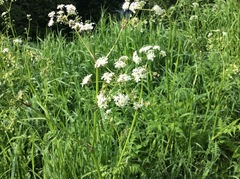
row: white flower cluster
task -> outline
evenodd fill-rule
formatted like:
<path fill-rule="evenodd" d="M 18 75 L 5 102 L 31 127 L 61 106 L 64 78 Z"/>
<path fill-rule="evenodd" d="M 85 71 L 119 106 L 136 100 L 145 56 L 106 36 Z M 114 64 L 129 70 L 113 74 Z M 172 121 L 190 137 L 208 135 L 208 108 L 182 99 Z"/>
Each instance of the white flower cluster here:
<path fill-rule="evenodd" d="M 112 72 L 106 72 L 102 75 L 101 79 L 105 81 L 105 82 L 109 84 L 111 82 L 114 75 L 114 73 Z"/>
<path fill-rule="evenodd" d="M 106 57 L 100 57 L 100 58 L 96 60 L 95 64 L 95 68 L 100 68 L 98 67 L 105 66 L 108 62 L 108 58 Z"/>
<path fill-rule="evenodd" d="M 225 74 L 231 79 L 233 79 L 235 75 L 236 78 L 238 74 L 239 76 L 240 72 L 239 74 L 240 70 L 238 69 L 240 69 L 238 65 L 236 64 L 230 64 L 228 68 L 222 73 Z"/>
<path fill-rule="evenodd" d="M 145 7 L 146 1 L 135 0 L 132 2 L 129 1 L 131 0 L 125 0 L 125 1 L 122 6 L 122 9 L 125 11 L 129 10 L 133 13 L 135 14 L 138 10 L 143 10 L 144 5 Z M 165 10 L 160 7 L 161 6 L 155 5 L 151 8 L 153 9 L 148 9 L 148 10 L 153 12 L 157 15 L 163 15 L 165 12 Z M 145 8 L 144 10 L 146 10 Z"/>
<path fill-rule="evenodd" d="M 108 106 L 108 102 L 107 98 L 104 94 L 104 92 L 101 92 L 97 97 L 97 104 L 100 109 L 106 109 Z"/>
<path fill-rule="evenodd" d="M 8 53 L 9 52 L 9 48 L 5 48 L 1 51 L 4 53 Z"/>
<path fill-rule="evenodd" d="M 160 51 L 160 46 L 153 46 L 150 45 L 143 47 L 138 51 L 141 53 L 145 53 L 147 57 L 148 60 L 153 61 L 156 56 L 155 53 L 156 51 Z"/>
<path fill-rule="evenodd" d="M 48 16 L 50 19 L 48 23 L 49 28 L 50 27 L 54 25 L 56 19 L 56 22 L 62 24 L 67 25 L 71 28 L 77 31 L 77 32 L 88 31 L 92 30 L 94 27 L 94 23 L 84 23 L 80 21 L 80 17 L 79 17 L 75 6 L 71 4 L 63 5 L 65 4 L 61 4 L 57 6 L 58 11 L 57 12 L 53 11 L 48 14 Z"/>
<path fill-rule="evenodd" d="M 6 11 L 4 12 L 2 12 L 1 16 L 2 18 L 6 18 L 6 15 L 9 13 Z"/>
<path fill-rule="evenodd" d="M 160 49 L 160 46 L 155 45 L 155 46 L 148 45 L 143 47 L 138 51 L 141 53 L 142 53 L 146 54 L 147 60 L 152 61 L 155 59 L 156 55 L 156 53 L 157 51 L 161 53 L 158 53 L 163 57 L 167 56 L 166 55 L 166 52 L 165 51 Z M 141 63 L 142 59 L 143 58 L 139 57 L 138 58 L 137 51 L 135 51 L 133 57 L 133 61 L 137 64 Z"/>
<path fill-rule="evenodd" d="M 120 83 L 126 82 L 131 80 L 131 76 L 127 74 L 120 74 L 118 78 L 117 82 Z"/>
<path fill-rule="evenodd" d="M 197 20 L 198 18 L 198 16 L 196 15 L 191 15 L 189 19 L 191 21 Z"/>
<path fill-rule="evenodd" d="M 146 45 L 148 46 L 143 46 L 140 50 L 133 52 L 132 58 L 133 59 L 129 60 L 128 56 L 122 56 L 113 63 L 115 70 L 111 71 L 106 65 L 108 65 L 108 58 L 104 56 L 98 58 L 95 62 L 94 67 L 97 68 L 106 67 L 104 68 L 108 70 L 102 74 L 100 78 L 102 81 L 102 88 L 97 96 L 97 104 L 99 108 L 104 110 L 105 112 L 111 110 L 109 109 L 112 104 L 118 107 L 122 108 L 126 106 L 132 106 L 134 110 L 138 110 L 144 106 L 148 106 L 143 103 L 143 99 L 137 99 L 136 95 L 137 91 L 135 90 L 136 84 L 132 83 L 132 84 L 128 82 L 130 81 L 138 83 L 146 79 L 149 72 L 146 64 L 141 64 L 141 63 L 150 61 L 154 61 L 157 56 L 164 57 L 166 56 L 166 52 L 160 49 L 160 46 L 156 45 L 152 46 L 153 45 Z M 82 86 L 86 85 L 91 81 L 92 74 L 91 74 L 84 77 L 82 82 Z M 116 90 L 116 86 L 120 86 L 119 90 Z M 108 89 L 108 94 L 107 95 L 105 89 Z M 127 64 L 132 64 L 134 65 L 127 66 Z M 127 88 L 125 90 L 125 84 Z M 132 85 L 133 89 L 130 89 Z"/>
<path fill-rule="evenodd" d="M 127 95 L 125 95 L 121 93 L 118 94 L 114 96 L 113 97 L 114 103 L 115 101 L 116 106 L 121 107 L 123 107 L 127 105 L 129 101 L 129 96 Z"/>
<path fill-rule="evenodd" d="M 88 75 L 83 78 L 82 84 L 81 82 L 82 87 L 87 84 L 88 84 L 91 78 L 92 74 Z"/>
<path fill-rule="evenodd" d="M 122 5 L 122 9 L 125 11 L 129 10 L 133 12 L 134 13 L 136 13 L 137 10 L 141 10 L 146 3 L 145 1 L 134 0 L 133 2 L 130 2 L 130 0 L 125 0 L 124 4 Z"/>
<path fill-rule="evenodd" d="M 13 44 L 17 45 L 22 44 L 22 40 L 18 38 L 14 39 L 13 40 Z"/>
<path fill-rule="evenodd" d="M 131 76 L 126 73 L 120 74 L 118 75 L 112 72 L 106 72 L 102 75 L 101 79 L 108 84 L 110 84 L 112 80 L 113 82 L 113 77 L 116 77 L 116 82 L 119 83 L 123 83 L 129 81 L 133 78 L 136 83 L 140 82 L 141 80 L 146 78 L 147 71 L 145 67 L 144 66 L 140 66 L 135 68 L 131 70 Z M 160 46 L 155 45 L 155 46 L 148 45 L 143 47 L 138 51 L 133 52 L 133 54 L 132 59 L 135 64 L 138 65 L 143 61 L 143 57 L 139 57 L 138 53 L 146 55 L 146 59 L 150 61 L 153 61 L 156 56 L 156 52 L 159 52 L 160 57 L 164 57 L 166 56 L 166 52 L 165 51 L 160 49 Z M 119 70 L 124 68 L 127 64 L 126 63 L 128 59 L 128 57 L 126 56 L 122 56 L 114 63 L 114 67 Z M 104 56 L 99 58 L 95 61 L 95 63 L 94 67 L 97 68 L 103 67 L 107 65 L 108 63 L 108 58 Z M 82 82 L 82 86 L 88 84 L 92 75 L 89 75 L 85 76 Z"/>
<path fill-rule="evenodd" d="M 121 69 L 119 68 L 124 68 L 126 65 L 125 61 L 129 60 L 128 59 L 128 57 L 127 56 L 123 56 L 121 57 L 114 63 L 115 67 L 116 68 Z"/>
<path fill-rule="evenodd" d="M 138 68 L 134 68 L 132 71 L 132 75 L 134 78 L 134 79 L 137 83 L 141 81 L 141 79 L 145 79 L 146 77 L 146 69 L 143 67 L 136 67 Z"/>
<path fill-rule="evenodd" d="M 144 105 L 143 99 L 142 98 L 140 102 L 135 102 L 133 103 L 133 107 L 136 111 L 137 110 L 143 107 Z"/>
<path fill-rule="evenodd" d="M 138 55 L 136 50 L 133 54 L 133 57 L 132 57 L 135 64 L 140 64 L 142 62 L 142 58 L 138 56 Z"/>
<path fill-rule="evenodd" d="M 152 9 L 152 11 L 154 11 L 156 15 L 163 15 L 165 12 L 166 11 L 159 6 L 158 5 L 154 5 Z"/>

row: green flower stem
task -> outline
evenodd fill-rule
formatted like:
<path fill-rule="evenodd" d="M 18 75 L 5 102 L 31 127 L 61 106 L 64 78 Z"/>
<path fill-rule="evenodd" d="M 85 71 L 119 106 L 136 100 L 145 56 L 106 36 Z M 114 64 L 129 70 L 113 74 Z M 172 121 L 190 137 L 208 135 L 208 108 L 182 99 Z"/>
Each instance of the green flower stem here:
<path fill-rule="evenodd" d="M 114 43 L 112 47 L 108 53 L 106 57 L 108 58 L 111 53 L 119 40 L 123 30 L 125 29 L 122 27 Z"/>
<path fill-rule="evenodd" d="M 95 166 L 98 174 L 98 178 L 101 179 L 102 179 L 102 177 L 99 165 L 97 159 L 94 149 L 93 147 L 92 152 L 92 154 L 91 154 L 94 161 Z"/>
<path fill-rule="evenodd" d="M 93 132 L 93 136 L 92 147 L 94 148 L 97 138 L 97 120 L 98 116 L 97 114 L 97 110 L 95 110 L 94 113 L 94 123 Z M 96 70 L 96 83 L 95 98 L 95 102 L 97 105 L 97 99 L 99 88 L 99 71 L 97 67 Z"/>
<path fill-rule="evenodd" d="M 121 153 L 117 164 L 116 167 L 117 168 L 119 167 L 122 161 L 123 156 L 125 152 L 127 146 L 130 140 L 130 138 L 135 126 L 137 118 L 137 113 L 138 115 L 137 109 L 134 114 L 133 120 L 131 125 L 130 130 L 129 132 L 123 148 Z M 141 89 L 139 101 L 140 103 L 141 98 L 142 100 L 143 90 L 143 81 L 141 84 Z M 115 175 L 114 178 L 116 178 Z"/>
<path fill-rule="evenodd" d="M 92 153 L 91 155 L 93 159 L 94 163 L 95 166 L 98 174 L 98 178 L 101 179 L 102 179 L 102 177 L 98 161 L 96 156 L 95 149 L 95 144 L 97 140 L 97 120 L 98 116 L 97 114 L 97 110 L 94 111 L 93 128 L 93 133 L 92 146 L 91 153 Z M 77 33 L 78 36 L 81 41 L 91 56 L 94 61 L 96 61 L 96 58 L 94 54 L 87 45 L 84 41 L 79 33 Z M 97 97 L 99 89 L 99 72 L 97 67 L 96 70 L 96 85 L 95 98 L 95 102 L 97 102 Z"/>
<path fill-rule="evenodd" d="M 79 32 L 76 31 L 76 33 L 79 38 L 89 53 L 94 61 L 96 61 L 96 58 L 94 54 L 90 49 L 86 43 L 84 41 L 79 33 Z"/>

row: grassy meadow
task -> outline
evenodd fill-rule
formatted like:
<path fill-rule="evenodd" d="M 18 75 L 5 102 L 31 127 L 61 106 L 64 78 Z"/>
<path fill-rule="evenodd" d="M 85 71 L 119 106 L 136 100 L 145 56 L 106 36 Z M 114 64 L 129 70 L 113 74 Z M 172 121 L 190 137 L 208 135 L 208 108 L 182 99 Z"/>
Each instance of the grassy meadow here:
<path fill-rule="evenodd" d="M 102 178 L 129 179 L 133 178 L 150 179 L 162 178 L 191 179 L 240 179 L 240 10 L 240 3 L 236 0 L 216 0 L 212 3 L 179 0 L 176 5 L 166 9 L 164 14 L 158 16 L 147 11 L 138 18 L 124 19 L 116 18 L 104 13 L 92 32 L 78 34 L 73 31 L 67 36 L 61 31 L 51 33 L 49 28 L 46 37 L 35 42 L 27 41 L 25 37 L 13 37 L 3 31 L 0 35 L 0 179 L 75 179 Z M 107 58 L 107 62 L 97 65 L 98 59 Z M 84 84 L 83 80 L 88 74 L 89 78 Z"/>

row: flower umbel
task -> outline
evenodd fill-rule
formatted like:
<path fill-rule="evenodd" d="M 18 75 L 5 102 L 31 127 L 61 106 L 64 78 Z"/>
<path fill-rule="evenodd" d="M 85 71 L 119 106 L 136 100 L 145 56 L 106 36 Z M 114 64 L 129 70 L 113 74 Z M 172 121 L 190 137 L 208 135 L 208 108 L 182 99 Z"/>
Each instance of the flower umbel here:
<path fill-rule="evenodd" d="M 122 5 L 122 9 L 125 11 L 129 9 L 130 4 L 131 3 L 127 1 L 123 3 L 125 4 Z"/>
<path fill-rule="evenodd" d="M 122 8 L 124 11 L 129 10 L 133 12 L 134 13 L 136 13 L 137 10 L 141 10 L 146 3 L 147 2 L 143 1 L 135 0 L 135 1 L 130 3 L 130 0 L 125 0 L 125 1 L 122 6 Z"/>
<path fill-rule="evenodd" d="M 143 100 L 142 98 L 140 102 L 135 102 L 133 103 L 133 107 L 136 111 L 137 110 L 143 107 L 144 105 Z"/>
<path fill-rule="evenodd" d="M 81 84 L 82 86 L 82 87 L 87 84 L 88 84 L 92 75 L 92 74 L 85 76 Z"/>
<path fill-rule="evenodd" d="M 65 7 L 67 11 L 68 15 L 77 15 L 76 8 L 74 5 L 70 4 L 66 5 L 65 6 Z"/>
<path fill-rule="evenodd" d="M 101 92 L 97 97 L 97 103 L 99 108 L 102 109 L 106 109 L 108 106 L 107 99 L 103 92 Z"/>
<path fill-rule="evenodd" d="M 117 94 L 119 95 L 113 96 L 113 97 L 115 104 L 119 107 L 123 107 L 127 105 L 129 101 L 129 99 L 128 95 L 125 95 L 121 93 Z"/>
<path fill-rule="evenodd" d="M 164 14 L 165 11 L 160 7 L 157 5 L 155 5 L 152 9 L 152 11 L 154 11 L 156 15 L 160 15 Z"/>
<path fill-rule="evenodd" d="M 106 57 L 100 57 L 95 63 L 95 68 L 100 68 L 98 67 L 105 66 L 108 62 L 108 58 Z"/>
<path fill-rule="evenodd" d="M 106 72 L 102 75 L 101 79 L 105 81 L 105 82 L 109 84 L 111 82 L 114 75 L 114 73 Z"/>
<path fill-rule="evenodd" d="M 136 50 L 133 54 L 133 60 L 136 64 L 140 64 L 142 62 L 142 58 L 138 56 L 137 52 Z"/>
<path fill-rule="evenodd" d="M 125 61 L 124 63 L 124 58 L 121 58 L 120 56 L 119 60 L 114 63 L 115 68 L 119 69 L 120 68 L 124 68 L 126 65 Z M 127 57 L 126 58 L 127 60 Z"/>
<path fill-rule="evenodd" d="M 131 80 L 131 76 L 126 74 L 120 74 L 117 81 L 118 82 L 120 83 L 130 81 Z"/>
<path fill-rule="evenodd" d="M 146 69 L 142 67 L 138 67 L 132 70 L 132 76 L 133 76 L 135 81 L 137 82 L 142 81 L 140 80 L 146 78 Z"/>

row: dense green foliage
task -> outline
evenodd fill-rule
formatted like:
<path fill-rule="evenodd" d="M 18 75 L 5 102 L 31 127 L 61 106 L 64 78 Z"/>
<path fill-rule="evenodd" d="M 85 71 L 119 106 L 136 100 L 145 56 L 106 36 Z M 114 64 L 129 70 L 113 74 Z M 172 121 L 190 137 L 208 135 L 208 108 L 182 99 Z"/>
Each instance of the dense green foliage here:
<path fill-rule="evenodd" d="M 37 42 L 32 43 L 28 41 L 21 42 L 4 34 L 0 34 L 0 172 L 0 178 L 57 178 L 61 179 L 72 178 L 106 178 L 202 178 L 220 178 L 224 179 L 240 177 L 240 51 L 240 4 L 235 0 L 224 1 L 217 0 L 213 3 L 209 4 L 199 2 L 199 6 L 188 0 L 180 0 L 173 8 L 167 9 L 166 14 L 158 18 L 145 14 L 133 27 L 130 22 L 123 30 L 122 22 L 111 17 L 103 13 L 93 32 L 79 35 L 73 33 L 71 38 L 65 38 L 60 32 L 48 34 L 44 39 L 38 38 Z M 107 86 L 98 76 L 109 70 L 114 71 L 114 61 L 124 55 L 129 57 L 127 63 L 126 72 L 136 65 L 132 61 L 133 52 L 146 45 L 159 45 L 166 53 L 165 57 L 157 55 L 154 61 L 145 65 L 151 70 L 141 84 L 130 82 L 119 86 L 115 84 Z M 96 92 L 98 88 L 107 90 L 131 92 L 144 96 L 145 106 L 138 110 L 134 110 L 131 106 L 120 108 L 112 105 L 112 112 L 108 116 L 96 105 Z M 108 54 L 120 32 L 120 36 L 109 57 L 109 66 L 96 69 L 90 51 L 98 58 Z M 94 74 L 91 83 L 82 87 L 81 81 L 88 74 Z"/>

